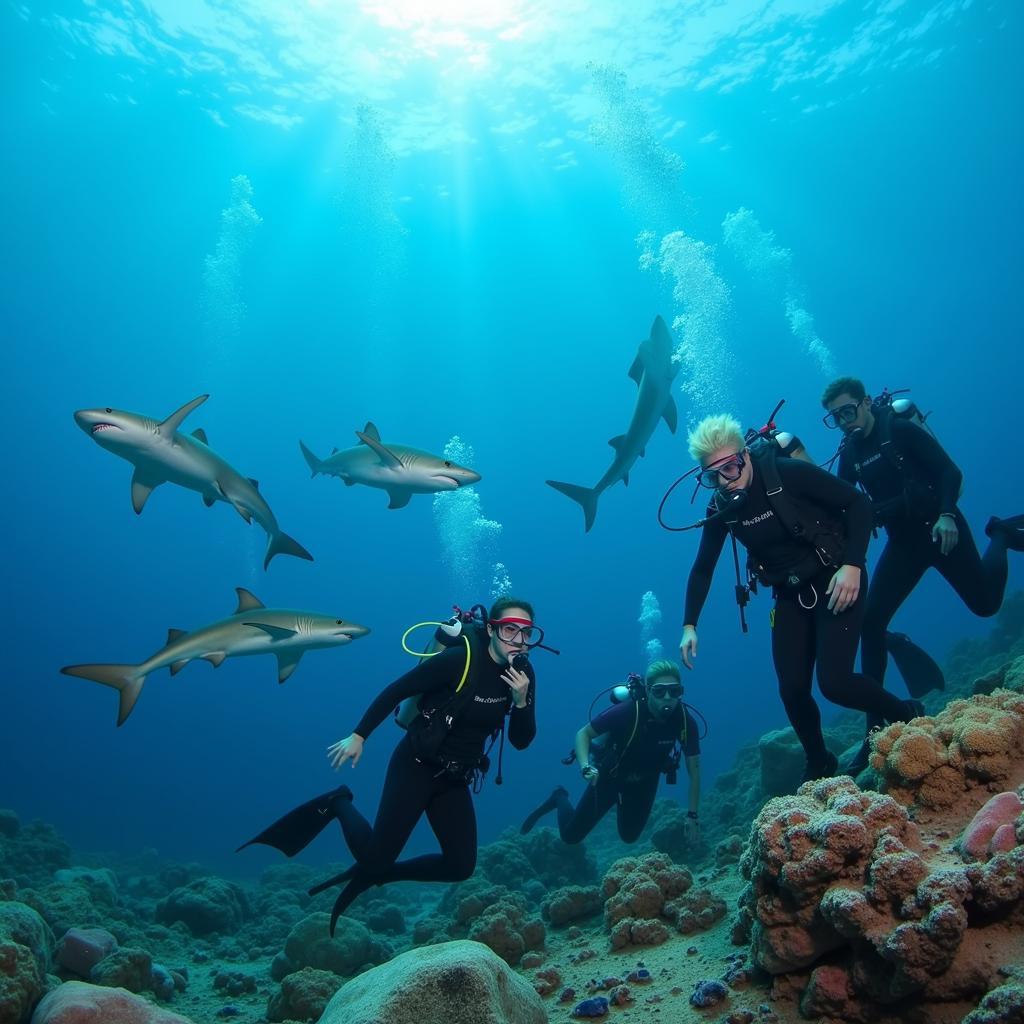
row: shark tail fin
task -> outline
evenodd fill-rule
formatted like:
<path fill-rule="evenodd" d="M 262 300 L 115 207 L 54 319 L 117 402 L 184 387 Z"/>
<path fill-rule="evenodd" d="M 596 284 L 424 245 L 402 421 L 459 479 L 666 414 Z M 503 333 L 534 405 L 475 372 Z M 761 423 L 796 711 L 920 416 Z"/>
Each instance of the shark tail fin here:
<path fill-rule="evenodd" d="M 311 476 L 314 477 L 322 472 L 322 461 L 300 440 L 300 448 L 305 459 L 311 470 Z"/>
<path fill-rule="evenodd" d="M 278 554 L 286 554 L 312 561 L 313 557 L 300 543 L 282 531 L 278 531 L 269 537 L 263 568 L 267 569 L 272 558 Z"/>
<path fill-rule="evenodd" d="M 137 674 L 139 666 L 135 665 L 98 663 L 67 666 L 60 670 L 63 674 L 87 679 L 116 689 L 119 693 L 119 707 L 117 725 L 121 726 L 131 713 L 145 683 L 146 676 Z"/>
<path fill-rule="evenodd" d="M 545 482 L 553 488 L 581 505 L 585 518 L 585 531 L 589 532 L 595 520 L 599 495 L 599 490 L 552 480 Z"/>

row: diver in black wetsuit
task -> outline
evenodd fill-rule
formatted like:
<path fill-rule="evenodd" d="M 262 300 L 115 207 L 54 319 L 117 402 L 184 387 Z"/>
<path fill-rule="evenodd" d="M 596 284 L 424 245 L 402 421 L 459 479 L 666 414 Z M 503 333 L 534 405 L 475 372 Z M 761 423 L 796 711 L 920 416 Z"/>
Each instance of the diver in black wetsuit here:
<path fill-rule="evenodd" d="M 484 745 L 501 731 L 508 715 L 508 741 L 518 750 L 529 746 L 535 735 L 535 675 L 525 653 L 541 639 L 529 602 L 505 597 L 494 603 L 484 628 L 470 630 L 471 654 L 464 690 L 453 696 L 465 670 L 467 652 L 461 644 L 430 658 L 387 687 L 372 703 L 350 735 L 327 749 L 335 769 L 350 761 L 357 766 L 366 740 L 403 700 L 422 694 L 421 711 L 391 756 L 374 826 L 356 810 L 347 785 L 322 795 L 293 810 L 248 843 L 265 843 L 291 856 L 303 849 L 331 820 L 339 820 L 344 838 L 356 862 L 347 872 L 312 889 L 311 895 L 339 882 L 348 882 L 336 901 L 330 925 L 333 934 L 338 916 L 367 888 L 395 881 L 461 881 L 473 874 L 477 853 L 476 819 L 470 790 L 488 768 Z M 425 812 L 442 852 L 397 861 L 416 824 Z"/>
<path fill-rule="evenodd" d="M 776 601 L 772 614 L 772 652 L 784 708 L 807 756 L 805 781 L 835 773 L 838 760 L 827 750 L 822 736 L 819 710 L 811 692 L 815 666 L 822 695 L 841 706 L 874 713 L 889 721 L 905 720 L 923 712 L 920 701 L 900 701 L 874 681 L 853 672 L 864 607 L 864 562 L 871 525 L 870 503 L 855 487 L 804 461 L 776 457 L 770 443 L 747 446 L 739 423 L 729 416 L 713 416 L 702 421 L 689 435 L 690 454 L 701 463 L 700 483 L 716 490 L 708 513 L 722 512 L 704 525 L 698 553 L 689 576 L 680 651 L 684 665 L 692 669 L 698 646 L 696 624 L 708 594 L 713 572 L 729 532 L 747 549 L 755 578 L 772 587 Z M 768 494 L 766 479 L 771 479 L 772 496 Z"/>
<path fill-rule="evenodd" d="M 1008 576 L 1007 549 L 1024 550 L 1024 515 L 1005 519 L 991 518 L 984 531 L 991 539 L 985 555 L 980 557 L 970 528 L 957 506 L 962 480 L 961 472 L 935 438 L 926 430 L 884 406 L 875 411 L 860 379 L 845 376 L 830 383 L 822 397 L 826 425 L 841 428 L 846 438 L 839 453 L 838 476 L 851 483 L 859 483 L 871 500 L 875 525 L 885 528 L 887 539 L 869 589 L 863 627 L 861 662 L 863 673 L 883 683 L 887 665 L 886 631 L 894 615 L 929 568 L 938 570 L 972 612 L 985 618 L 994 615 L 1001 606 Z M 865 744 L 852 767 L 864 766 L 868 751 Z M 868 731 L 882 723 L 869 712 Z"/>
<path fill-rule="evenodd" d="M 565 788 L 558 785 L 547 800 L 530 814 L 521 827 L 521 834 L 530 832 L 542 816 L 556 809 L 561 839 L 568 844 L 580 843 L 615 804 L 617 808 L 617 829 L 623 843 L 635 843 L 649 819 L 662 773 L 673 783 L 680 756 L 684 757 L 689 781 L 687 825 L 688 838 L 697 838 L 700 792 L 700 742 L 697 724 L 680 699 L 683 691 L 678 664 L 664 659 L 649 666 L 642 685 L 637 677 L 630 697 L 606 710 L 580 729 L 576 736 L 574 757 L 588 786 L 574 809 Z M 603 736 L 603 741 L 592 746 L 593 739 Z"/>

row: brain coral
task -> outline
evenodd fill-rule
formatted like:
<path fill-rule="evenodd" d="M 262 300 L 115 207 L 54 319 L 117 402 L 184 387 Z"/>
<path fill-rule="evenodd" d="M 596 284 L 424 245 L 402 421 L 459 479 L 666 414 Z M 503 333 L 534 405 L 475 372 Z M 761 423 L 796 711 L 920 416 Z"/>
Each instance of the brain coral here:
<path fill-rule="evenodd" d="M 873 740 L 872 767 L 879 773 L 885 790 L 901 803 L 907 805 L 914 803 L 932 809 L 955 808 L 970 790 L 1004 782 L 1020 771 L 1024 758 L 1024 695 L 998 689 L 992 694 L 952 702 L 936 716 L 891 725 Z"/>

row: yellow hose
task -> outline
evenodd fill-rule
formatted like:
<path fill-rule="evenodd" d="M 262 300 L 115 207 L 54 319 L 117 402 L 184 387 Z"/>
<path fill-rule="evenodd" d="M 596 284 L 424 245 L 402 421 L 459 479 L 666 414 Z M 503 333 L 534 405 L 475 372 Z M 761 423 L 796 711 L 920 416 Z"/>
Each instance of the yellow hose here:
<path fill-rule="evenodd" d="M 425 621 L 414 625 L 408 628 L 402 636 L 401 643 L 403 650 L 410 655 L 422 658 L 432 657 L 441 653 L 444 649 L 432 652 L 420 652 L 410 649 L 406 642 L 407 638 L 414 630 L 427 626 L 440 627 L 449 623 Z M 463 630 L 461 637 L 466 647 L 466 658 L 464 670 L 455 691 L 457 693 L 461 690 L 468 676 L 471 662 L 471 646 L 468 638 Z"/>

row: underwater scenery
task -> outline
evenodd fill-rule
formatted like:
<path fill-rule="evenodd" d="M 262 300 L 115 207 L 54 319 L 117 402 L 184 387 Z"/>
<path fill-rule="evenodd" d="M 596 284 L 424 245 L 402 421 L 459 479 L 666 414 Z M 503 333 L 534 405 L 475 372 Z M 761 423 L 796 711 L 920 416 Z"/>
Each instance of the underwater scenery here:
<path fill-rule="evenodd" d="M 11 0 L 0 7 L 4 110 L 0 200 L 5 255 L 0 304 L 5 353 L 7 666 L 0 724 L 0 1024 L 537 1024 L 585 1019 L 676 1024 L 1024 1024 L 1024 486 L 1014 434 L 1021 398 L 1024 129 L 1024 5 L 998 0 Z"/>

